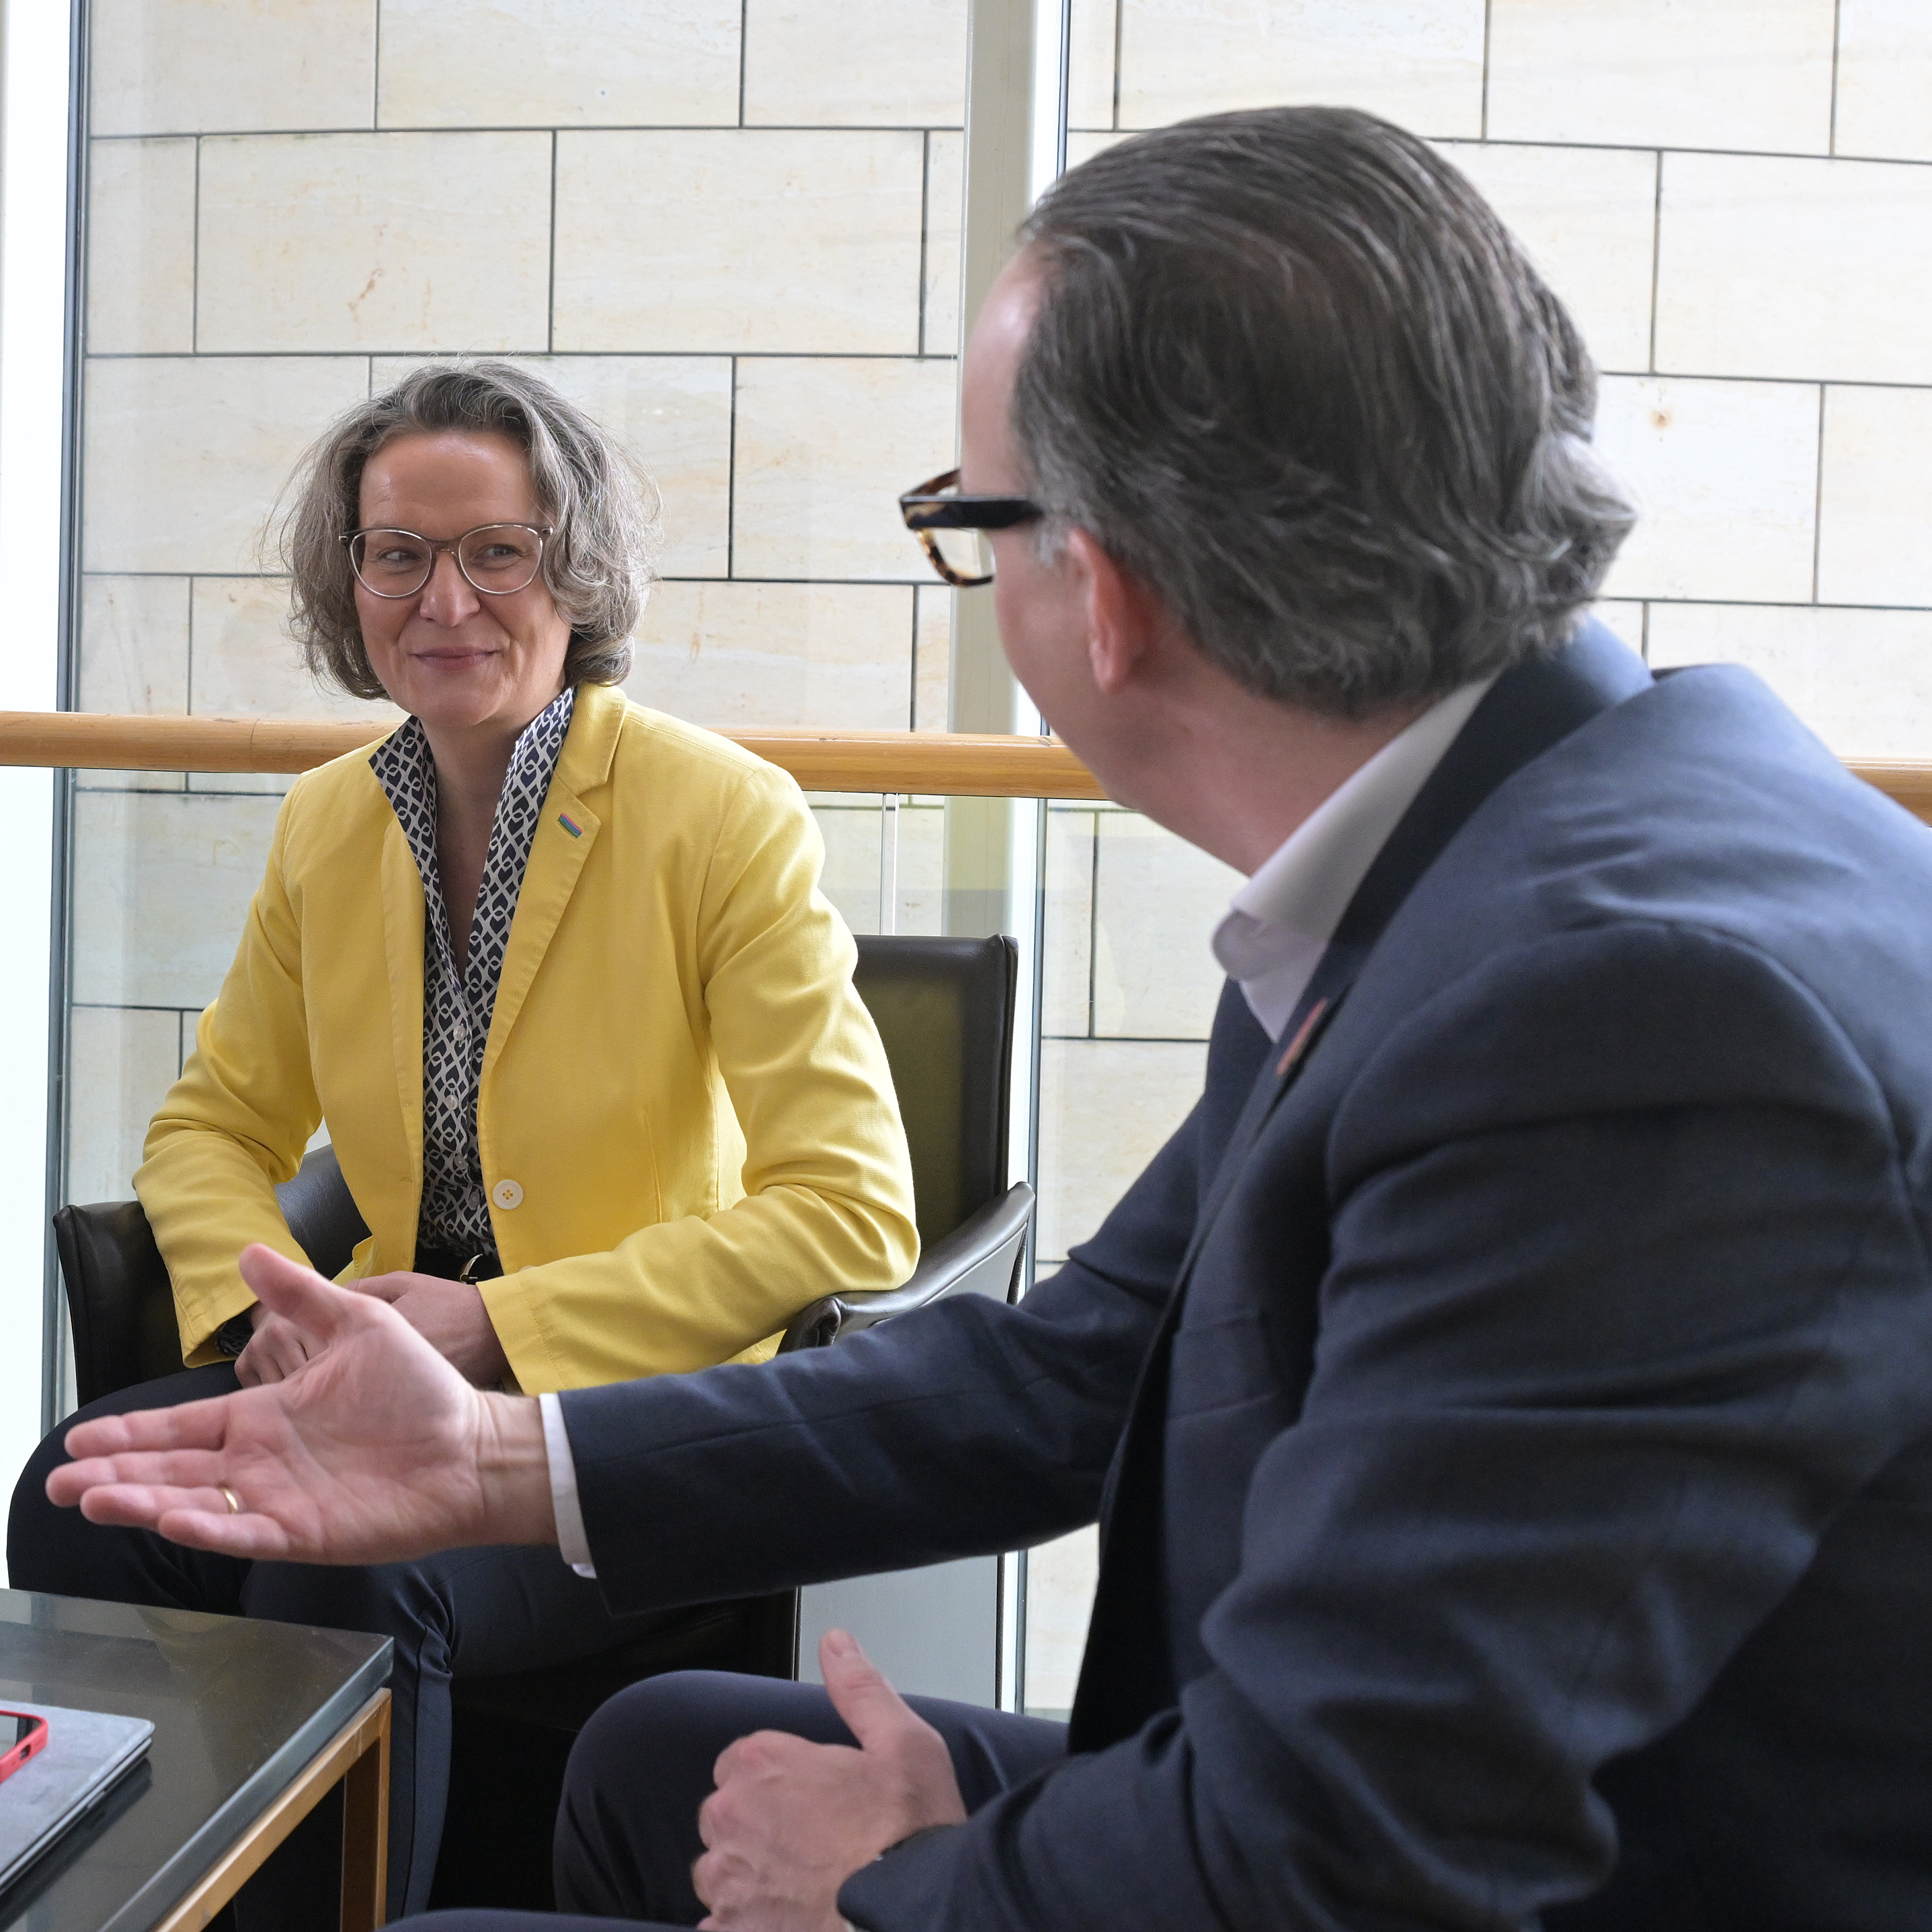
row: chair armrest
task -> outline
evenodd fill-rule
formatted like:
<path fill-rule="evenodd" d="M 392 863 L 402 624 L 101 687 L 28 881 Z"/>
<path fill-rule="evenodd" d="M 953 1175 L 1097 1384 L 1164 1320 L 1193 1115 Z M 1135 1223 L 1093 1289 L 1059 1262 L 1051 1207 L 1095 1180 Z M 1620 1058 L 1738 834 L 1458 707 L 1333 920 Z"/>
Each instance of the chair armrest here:
<path fill-rule="evenodd" d="M 1034 1202 L 1034 1191 L 1025 1183 L 1018 1183 L 974 1213 L 952 1232 L 926 1247 L 914 1274 L 904 1283 L 889 1290 L 834 1293 L 820 1298 L 801 1310 L 788 1324 L 778 1353 L 828 1346 L 840 1338 L 956 1293 L 976 1292 L 1012 1300 Z"/>
<path fill-rule="evenodd" d="M 52 1219 L 66 1294 L 74 1349 L 76 1396 L 81 1406 L 139 1382 L 181 1370 L 182 1352 L 170 1277 L 138 1202 L 63 1206 Z"/>

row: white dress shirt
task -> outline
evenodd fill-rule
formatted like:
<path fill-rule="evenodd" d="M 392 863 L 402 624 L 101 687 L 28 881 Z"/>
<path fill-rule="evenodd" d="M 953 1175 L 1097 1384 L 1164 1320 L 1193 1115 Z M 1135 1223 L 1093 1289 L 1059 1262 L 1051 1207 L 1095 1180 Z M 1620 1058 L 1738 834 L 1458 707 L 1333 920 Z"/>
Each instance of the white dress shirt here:
<path fill-rule="evenodd" d="M 594 1579 L 596 1572 L 588 1545 L 577 1486 L 574 1460 L 557 1394 L 545 1393 L 538 1396 L 560 1552 L 578 1575 Z"/>
<path fill-rule="evenodd" d="M 1388 838 L 1492 684 L 1492 677 L 1460 688 L 1430 707 L 1358 770 L 1305 820 L 1238 892 L 1212 938 L 1214 953 L 1225 971 L 1240 985 L 1252 1011 L 1273 1039 L 1279 1039 L 1350 901 Z M 579 1575 L 594 1578 L 569 1442 L 556 1394 L 539 1396 L 560 1552 Z"/>
<path fill-rule="evenodd" d="M 1495 680 L 1492 677 L 1459 688 L 1428 709 L 1357 770 L 1306 819 L 1238 892 L 1212 938 L 1213 950 L 1223 970 L 1240 986 L 1252 1011 L 1272 1039 L 1279 1040 L 1352 898 L 1391 833 Z"/>

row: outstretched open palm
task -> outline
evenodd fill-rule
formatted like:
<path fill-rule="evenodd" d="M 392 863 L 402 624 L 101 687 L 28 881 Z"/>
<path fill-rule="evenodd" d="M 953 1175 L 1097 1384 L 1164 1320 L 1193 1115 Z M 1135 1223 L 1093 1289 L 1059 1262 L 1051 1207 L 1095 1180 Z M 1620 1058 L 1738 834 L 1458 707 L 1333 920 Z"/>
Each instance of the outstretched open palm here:
<path fill-rule="evenodd" d="M 66 1440 L 74 1460 L 49 1475 L 49 1497 L 98 1522 L 149 1528 L 182 1544 L 242 1558 L 344 1564 L 400 1560 L 474 1542 L 550 1540 L 547 1479 L 540 1480 L 541 1424 L 508 1414 L 536 1403 L 479 1393 L 382 1300 L 341 1289 L 262 1246 L 244 1250 L 240 1270 L 261 1301 L 315 1339 L 320 1352 L 286 1379 L 212 1400 L 94 1420 L 74 1428 Z"/>

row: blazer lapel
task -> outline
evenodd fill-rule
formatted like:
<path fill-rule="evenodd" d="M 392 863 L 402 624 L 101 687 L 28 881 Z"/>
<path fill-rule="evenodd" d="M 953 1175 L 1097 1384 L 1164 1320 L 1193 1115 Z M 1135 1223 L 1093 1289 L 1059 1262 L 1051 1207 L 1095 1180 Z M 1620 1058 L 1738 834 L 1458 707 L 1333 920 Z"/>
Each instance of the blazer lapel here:
<path fill-rule="evenodd" d="M 1264 1062 L 1218 1163 L 1178 1274 L 1168 1312 L 1176 1312 L 1196 1257 L 1269 1117 L 1299 1077 L 1336 1015 L 1366 955 L 1364 948 L 1331 944 L 1322 957 L 1282 1032 L 1282 1042 Z"/>
<path fill-rule="evenodd" d="M 516 904 L 482 1063 L 482 1077 L 486 1082 L 512 1028 L 602 828 L 602 821 L 563 782 L 561 767 L 547 795 Z"/>
<path fill-rule="evenodd" d="M 622 694 L 610 686 L 580 686 L 571 726 L 544 801 L 517 900 L 483 1058 L 482 1077 L 487 1084 L 602 830 L 602 818 L 584 802 L 584 792 L 602 790 L 607 782 L 626 706 Z"/>
<path fill-rule="evenodd" d="M 1194 1266 L 1272 1115 L 1306 1070 L 1372 949 L 1413 887 L 1474 813 L 1510 776 L 1600 712 L 1636 694 L 1652 681 L 1642 662 L 1593 619 L 1555 656 L 1521 664 L 1498 679 L 1412 802 L 1357 890 L 1283 1034 L 1282 1048 L 1264 1064 L 1202 1202 L 1175 1285 L 1142 1372 L 1101 1503 L 1101 1571 L 1070 1724 L 1070 1747 L 1079 1752 L 1095 1749 L 1128 1736 L 1177 1696 L 1166 1621 L 1161 1503 L 1168 1362 Z"/>
<path fill-rule="evenodd" d="M 1176 1287 L 1179 1299 L 1195 1257 L 1268 1120 L 1292 1087 L 1388 926 L 1420 879 L 1474 813 L 1508 778 L 1598 713 L 1648 686 L 1652 678 L 1642 663 L 1600 624 L 1591 620 L 1555 658 L 1523 664 L 1498 680 L 1438 764 L 1364 875 L 1282 1034 L 1284 1049 L 1265 1065 L 1221 1161 Z"/>
<path fill-rule="evenodd" d="M 422 1163 L 424 899 L 420 874 L 403 829 L 390 812 L 383 834 L 380 861 L 380 881 L 391 1008 L 392 1051 L 403 1130 L 415 1173 L 420 1181 Z"/>

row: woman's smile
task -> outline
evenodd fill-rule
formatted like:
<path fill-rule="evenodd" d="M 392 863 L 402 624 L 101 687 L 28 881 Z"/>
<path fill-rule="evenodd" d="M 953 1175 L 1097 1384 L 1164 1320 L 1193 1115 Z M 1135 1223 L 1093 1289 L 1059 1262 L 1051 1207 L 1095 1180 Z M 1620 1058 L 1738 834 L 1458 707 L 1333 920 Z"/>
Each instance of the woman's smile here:
<path fill-rule="evenodd" d="M 410 597 L 379 596 L 358 583 L 357 608 L 369 663 L 395 704 L 420 718 L 439 748 L 454 748 L 448 735 L 478 732 L 506 746 L 560 690 L 571 630 L 541 574 L 520 590 L 497 596 L 479 591 L 460 568 L 450 542 L 494 523 L 541 527 L 545 522 L 524 452 L 508 436 L 488 431 L 448 431 L 402 436 L 370 458 L 361 478 L 359 512 L 362 526 L 417 532 L 440 545 L 428 582 Z"/>

